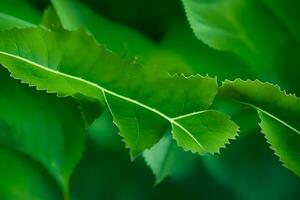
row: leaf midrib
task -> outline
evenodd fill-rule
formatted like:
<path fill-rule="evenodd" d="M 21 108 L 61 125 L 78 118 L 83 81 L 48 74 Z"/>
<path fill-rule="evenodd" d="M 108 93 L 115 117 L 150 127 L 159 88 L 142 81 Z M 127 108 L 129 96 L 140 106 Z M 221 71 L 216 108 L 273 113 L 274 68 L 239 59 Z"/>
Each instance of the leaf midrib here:
<path fill-rule="evenodd" d="M 240 101 L 238 101 L 239 103 L 244 104 L 248 106 L 252 107 L 259 111 L 260 111 L 268 116 L 272 118 L 283 125 L 295 132 L 300 135 L 300 131 L 298 130 L 288 123 L 280 119 L 267 111 L 249 103 L 244 102 Z"/>
<path fill-rule="evenodd" d="M 20 60 L 29 64 L 37 67 L 43 70 L 71 79 L 75 80 L 80 81 L 88 85 L 90 85 L 96 88 L 97 88 L 104 93 L 108 93 L 109 94 L 119 98 L 137 105 L 142 107 L 155 113 L 167 120 L 172 124 L 176 125 L 189 135 L 196 143 L 200 148 L 204 149 L 204 148 L 200 142 L 186 129 L 180 124 L 175 120 L 180 119 L 205 112 L 206 110 L 191 113 L 184 115 L 178 116 L 174 118 L 172 118 L 159 111 L 144 104 L 140 102 L 122 95 L 118 94 L 90 81 L 75 76 L 60 72 L 60 71 L 53 70 L 49 68 L 22 57 L 2 51 L 0 51 L 0 54 Z M 107 100 L 106 103 L 108 103 Z M 105 98 L 105 94 L 104 95 Z"/>

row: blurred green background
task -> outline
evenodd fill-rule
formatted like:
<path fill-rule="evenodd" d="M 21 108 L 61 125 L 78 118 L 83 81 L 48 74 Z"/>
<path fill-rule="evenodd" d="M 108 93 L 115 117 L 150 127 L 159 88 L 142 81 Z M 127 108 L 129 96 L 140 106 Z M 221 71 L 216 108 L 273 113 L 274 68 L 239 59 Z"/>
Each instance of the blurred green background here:
<path fill-rule="evenodd" d="M 182 168 L 157 185 L 154 185 L 155 177 L 141 156 L 132 163 L 116 129 L 110 120 L 110 116 L 106 113 L 96 120 L 87 131 L 86 149 L 71 178 L 70 189 L 73 200 L 90 200 L 109 199 L 113 200 L 168 199 L 197 199 L 212 200 L 216 199 L 245 200 L 297 200 L 300 196 L 300 179 L 283 167 L 268 145 L 257 124 L 258 120 L 253 111 L 242 108 L 234 114 L 234 119 L 242 128 L 239 138 L 231 143 L 226 149 L 222 149 L 220 155 L 213 156 L 209 155 L 201 157 L 187 153 L 183 153 L 183 157 L 189 161 L 183 164 Z M 188 23 L 180 0 L 85 0 L 84 3 L 100 15 L 110 20 L 130 27 L 147 36 L 159 49 L 156 54 L 147 55 L 141 62 L 151 62 L 154 56 L 154 63 L 158 59 L 162 63 L 169 65 L 179 65 L 185 73 L 193 73 L 208 74 L 212 76 L 218 75 L 219 80 L 238 78 L 261 78 L 267 80 L 273 76 L 269 74 L 262 74 L 258 75 L 249 70 L 247 62 L 230 52 L 218 51 L 210 48 L 195 37 Z M 272 79 L 276 83 L 282 84 L 285 90 L 296 92 L 299 97 L 300 85 L 295 84 L 295 80 L 299 79 L 299 69 L 284 74 L 284 63 L 280 70 L 282 78 L 280 80 Z M 28 0 L 38 18 L 51 2 L 43 0 Z M 18 165 L 12 159 L 11 164 L 8 160 L 6 165 L 0 163 L 0 169 L 2 174 L 0 188 L 5 181 L 2 177 L 8 179 L 13 172 L 10 165 Z M 33 160 L 23 155 L 15 155 L 25 157 L 24 161 L 40 170 L 35 172 L 48 177 L 50 184 L 54 184 L 45 170 Z M 226 107 L 222 102 L 216 102 L 216 108 L 220 104 L 223 110 L 232 113 L 230 106 Z M 19 13 L 15 12 L 15 16 L 26 18 L 27 13 Z M 9 154 L 20 154 L 15 152 L 4 152 L 0 157 Z M 293 54 L 297 55 L 298 51 L 294 50 Z M 7 76 L 6 71 L 0 71 Z M 176 161 L 181 164 L 181 159 Z"/>

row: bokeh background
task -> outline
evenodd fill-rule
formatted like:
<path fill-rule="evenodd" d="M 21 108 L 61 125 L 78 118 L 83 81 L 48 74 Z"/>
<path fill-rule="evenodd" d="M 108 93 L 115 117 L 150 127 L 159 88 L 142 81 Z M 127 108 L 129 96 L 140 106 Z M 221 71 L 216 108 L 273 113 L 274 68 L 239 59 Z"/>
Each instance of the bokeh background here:
<path fill-rule="evenodd" d="M 114 200 L 169 199 L 192 199 L 215 200 L 219 199 L 242 200 L 297 200 L 300 196 L 300 179 L 282 166 L 261 133 L 257 124 L 258 120 L 254 111 L 242 107 L 233 118 L 242 128 L 239 138 L 231 143 L 226 149 L 222 149 L 220 155 L 208 155 L 200 157 L 189 153 L 182 152 L 182 160 L 176 160 L 177 168 L 171 177 L 167 178 L 157 185 L 153 185 L 156 179 L 142 157 L 139 157 L 132 163 L 127 152 L 116 129 L 110 120 L 110 116 L 106 113 L 94 122 L 88 130 L 87 148 L 71 179 L 71 193 L 75 200 L 89 200 L 110 199 Z M 186 73 L 195 73 L 217 75 L 220 81 L 239 77 L 244 78 L 258 78 L 248 71 L 247 64 L 240 58 L 231 53 L 212 49 L 196 38 L 186 18 L 181 0 L 84 0 L 83 2 L 100 15 L 114 22 L 123 24 L 136 30 L 145 35 L 161 49 L 156 56 L 167 55 L 161 57 L 161 62 L 171 65 L 179 63 L 190 68 Z M 50 3 L 45 0 L 28 0 L 37 13 L 42 13 Z M 286 81 L 282 86 L 289 91 L 299 92 L 300 84 Z M 296 74 L 282 73 L 282 80 L 294 80 L 299 78 L 299 69 Z M 271 74 L 264 74 L 259 77 L 268 81 Z M 273 82 L 281 84 L 281 80 L 272 80 Z M 26 13 L 16 13 L 16 15 L 26 15 Z"/>

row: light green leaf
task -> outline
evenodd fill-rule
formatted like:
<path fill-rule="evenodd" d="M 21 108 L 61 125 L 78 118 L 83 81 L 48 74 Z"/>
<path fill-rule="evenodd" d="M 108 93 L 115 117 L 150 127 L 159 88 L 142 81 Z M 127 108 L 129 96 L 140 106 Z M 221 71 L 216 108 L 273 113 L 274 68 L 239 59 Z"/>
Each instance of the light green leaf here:
<path fill-rule="evenodd" d="M 147 164 L 149 165 L 156 177 L 155 184 L 156 184 L 160 183 L 163 179 L 172 173 L 172 169 L 175 162 L 176 157 L 177 149 L 178 148 L 170 136 L 166 136 L 161 139 L 161 141 L 154 146 L 149 150 L 146 150 L 143 154 L 144 157 Z"/>
<path fill-rule="evenodd" d="M 176 118 L 175 120 L 178 124 L 173 123 L 172 125 L 174 137 L 178 144 L 184 148 L 185 150 L 192 149 L 191 151 L 196 152 L 204 152 L 204 151 L 211 153 L 219 153 L 220 146 L 221 147 L 225 148 L 225 143 L 229 144 L 228 138 L 229 139 L 235 139 L 235 135 L 232 134 L 232 132 L 238 133 L 238 126 L 230 120 L 230 118 L 226 115 L 217 111 L 210 110 L 208 111 L 200 112 L 195 115 L 192 114 L 188 116 L 180 117 Z M 188 129 L 192 136 L 185 134 Z M 228 139 L 225 141 L 219 137 L 221 136 Z"/>
<path fill-rule="evenodd" d="M 285 126 L 279 121 L 265 114 L 264 112 L 258 111 L 260 119 L 261 119 L 260 126 L 262 130 L 266 137 L 267 141 L 271 144 L 271 148 L 275 151 L 275 153 L 279 158 L 283 165 L 294 173 L 300 178 L 300 168 L 299 170 L 300 162 L 300 148 L 299 144 L 300 140 L 300 135 L 299 137 L 300 132 L 296 132 L 287 126 Z M 297 119 L 299 120 L 300 115 Z"/>
<path fill-rule="evenodd" d="M 146 37 L 139 33 L 123 25 L 112 22 L 98 15 L 93 11 L 83 4 L 76 0 L 51 0 L 52 3 L 59 16 L 64 28 L 68 30 L 77 30 L 78 28 L 85 27 L 96 39 L 100 43 L 105 45 L 109 49 L 117 53 L 131 57 L 137 56 L 144 52 L 152 50 L 155 46 Z"/>
<path fill-rule="evenodd" d="M 300 143 L 300 99 L 294 95 L 288 95 L 277 86 L 267 83 L 263 83 L 257 80 L 253 81 L 248 80 L 244 81 L 238 79 L 234 81 L 225 81 L 220 89 L 220 95 L 226 98 L 231 99 L 250 106 L 254 108 L 258 111 L 261 121 L 260 125 L 264 134 L 265 134 L 268 141 L 271 145 L 271 147 L 279 157 L 286 167 L 295 173 L 296 175 L 300 176 L 299 166 L 300 164 L 300 149 L 298 144 Z"/>
<path fill-rule="evenodd" d="M 0 63 L 8 69 L 14 77 L 38 88 L 57 93 L 61 96 L 73 96 L 81 100 L 83 96 L 90 99 L 95 99 L 108 106 L 115 122 L 128 147 L 133 158 L 159 141 L 163 134 L 170 126 L 174 127 L 173 133 L 178 143 L 188 150 L 202 154 L 206 152 L 218 152 L 218 148 L 236 135 L 236 126 L 224 115 L 215 111 L 207 110 L 211 104 L 217 92 L 216 79 L 199 75 L 188 77 L 181 75 L 172 76 L 160 72 L 161 68 L 144 68 L 133 61 L 125 61 L 96 43 L 92 37 L 86 35 L 84 31 L 71 32 L 65 31 L 51 32 L 41 29 L 27 29 L 6 31 L 0 33 Z M 205 123 L 198 127 L 196 123 L 201 119 L 206 119 Z M 219 125 L 219 118 L 226 120 Z M 214 124 L 215 128 L 208 130 Z M 213 144 L 211 138 L 216 139 Z"/>
<path fill-rule="evenodd" d="M 73 169 L 79 160 L 84 147 L 85 140 L 84 137 L 85 134 L 83 121 L 80 113 L 78 110 L 78 104 L 74 102 L 72 98 L 59 99 L 53 94 L 45 94 L 45 92 L 37 91 L 33 88 L 29 88 L 10 77 L 8 72 L 1 66 L 0 73 L 0 91 L 1 95 L 0 102 L 0 144 L 22 152 L 30 156 L 43 164 L 46 169 L 51 173 L 67 193 L 69 179 Z"/>
<path fill-rule="evenodd" d="M 174 140 L 172 140 L 171 136 L 168 131 L 168 134 L 163 137 L 158 143 L 149 150 L 146 150 L 143 154 L 145 160 L 147 164 L 151 169 L 156 177 L 155 184 L 159 184 L 162 181 L 168 176 L 174 176 L 177 174 L 183 174 L 186 176 L 190 172 L 194 165 L 195 157 L 191 154 L 185 152 L 177 146 Z"/>
<path fill-rule="evenodd" d="M 54 199 L 58 200 L 63 199 L 62 194 L 59 189 L 54 180 L 41 165 L 28 157 L 15 151 L 13 151 L 3 147 L 0 147 L 0 174 L 1 178 L 0 185 L 0 198 L 3 200 L 20 200 L 18 199 L 27 200 L 54 200 Z M 0 132 L 2 132 L 1 127 L 0 128 Z"/>

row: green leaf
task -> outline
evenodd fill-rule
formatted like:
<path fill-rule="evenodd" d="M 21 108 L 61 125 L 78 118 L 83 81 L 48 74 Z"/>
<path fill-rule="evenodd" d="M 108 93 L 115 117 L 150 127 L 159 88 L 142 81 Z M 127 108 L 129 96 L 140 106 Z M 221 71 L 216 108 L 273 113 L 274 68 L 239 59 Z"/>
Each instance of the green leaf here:
<path fill-rule="evenodd" d="M 84 27 L 95 37 L 98 42 L 107 46 L 107 48 L 117 53 L 131 57 L 134 57 L 144 52 L 152 50 L 155 46 L 146 37 L 139 33 L 123 25 L 112 22 L 98 15 L 86 6 L 83 4 L 76 0 L 51 0 L 52 3 L 63 25 L 63 27 L 69 30 L 76 30 L 79 28 Z"/>
<path fill-rule="evenodd" d="M 220 51 L 213 49 L 209 47 L 201 41 L 196 38 L 187 22 L 179 21 L 171 27 L 165 35 L 160 44 L 160 47 L 164 49 L 169 51 L 173 56 L 169 62 L 176 65 L 181 58 L 181 62 L 185 62 L 188 67 L 192 69 L 192 73 L 208 74 L 211 76 L 217 76 L 218 80 L 222 80 L 231 78 L 233 79 L 237 77 L 244 78 L 254 77 L 250 70 L 248 65 L 244 62 L 237 56 L 229 52 Z"/>
<path fill-rule="evenodd" d="M 31 4 L 26 0 L 1 0 L 0 3 L 0 13 L 3 13 L 14 17 L 32 24 L 38 25 L 40 22 L 41 18 L 41 14 L 38 9 L 37 9 Z"/>
<path fill-rule="evenodd" d="M 284 125 L 279 121 L 265 114 L 264 112 L 258 111 L 260 119 L 261 119 L 260 126 L 262 130 L 266 137 L 267 141 L 271 144 L 271 148 L 275 151 L 275 153 L 279 158 L 283 165 L 294 173 L 300 178 L 300 171 L 299 167 L 300 163 L 299 159 L 300 155 L 300 148 L 299 144 L 300 140 L 300 131 L 296 132 L 287 126 Z M 300 114 L 298 118 L 299 121 Z"/>
<path fill-rule="evenodd" d="M 190 149 L 194 152 L 204 152 L 204 151 L 211 153 L 219 153 L 220 146 L 221 147 L 225 148 L 225 143 L 229 144 L 228 139 L 235 139 L 235 135 L 232 134 L 232 132 L 237 133 L 238 131 L 238 126 L 232 122 L 228 116 L 222 113 L 212 110 L 200 112 L 195 115 L 191 115 L 182 117 L 180 116 L 176 118 L 177 124 L 173 123 L 172 125 L 174 137 L 178 144 L 186 150 Z M 184 133 L 188 131 L 192 133 L 192 136 Z M 228 141 L 223 142 L 225 137 Z"/>
<path fill-rule="evenodd" d="M 292 33 L 297 40 L 300 41 L 300 22 L 298 19 L 298 12 L 300 8 L 300 2 L 297 0 L 287 0 L 283 1 L 279 0 L 262 0 L 262 2 L 266 4 L 284 23 Z"/>
<path fill-rule="evenodd" d="M 36 27 L 36 25 L 29 21 L 24 20 L 29 18 L 26 17 L 26 13 L 30 13 L 33 8 L 29 5 L 25 3 L 23 6 L 24 2 L 20 0 L 13 0 L 13 2 L 10 2 L 6 0 L 4 0 L 0 2 L 0 30 L 6 30 L 14 28 L 21 28 Z M 20 11 L 19 9 L 17 13 L 14 12 L 16 11 L 15 6 L 17 6 L 12 3 L 16 2 L 14 3 L 20 3 L 21 5 L 21 9 Z M 34 13 L 34 11 L 31 12 Z"/>
<path fill-rule="evenodd" d="M 87 126 L 90 126 L 93 122 L 94 120 L 98 118 L 100 113 L 102 112 L 102 107 L 98 104 L 100 103 L 94 100 L 95 99 L 90 99 L 86 97 L 79 94 L 76 95 L 78 99 L 80 98 L 79 106 L 83 116 L 85 122 Z M 57 31 L 63 30 L 63 28 L 60 20 L 55 10 L 52 6 L 49 6 L 45 11 L 42 20 L 42 24 L 40 25 L 50 30 Z"/>
<path fill-rule="evenodd" d="M 283 23 L 261 2 L 254 0 L 206 0 L 202 1 L 194 0 L 183 0 L 188 19 L 194 32 L 199 39 L 211 47 L 220 50 L 230 51 L 241 57 L 246 63 L 250 65 L 254 74 L 261 80 L 279 83 L 286 88 L 291 89 L 295 92 L 295 85 L 298 85 L 298 66 L 300 63 L 299 56 L 300 50 L 299 45 Z"/>
<path fill-rule="evenodd" d="M 171 137 L 166 136 L 161 139 L 161 141 L 151 148 L 151 149 L 144 152 L 143 155 L 147 164 L 149 165 L 156 177 L 155 184 L 156 184 L 160 183 L 163 179 L 172 173 L 172 169 L 174 164 L 176 164 L 175 162 L 176 157 L 177 149 L 178 148 L 174 142 Z"/>
<path fill-rule="evenodd" d="M 146 35 L 151 37 L 156 41 L 160 40 L 162 36 L 171 24 L 175 23 L 178 18 L 184 18 L 184 13 L 182 8 L 182 4 L 180 0 L 163 0 L 165 1 L 157 0 L 148 1 L 134 0 L 106 0 L 98 1 L 92 0 L 88 0 L 83 2 L 97 12 L 109 19 L 116 22 L 127 25 L 136 29 L 140 31 Z"/>
<path fill-rule="evenodd" d="M 83 121 L 80 113 L 78 110 L 78 105 L 73 99 L 69 98 L 59 99 L 53 94 L 45 94 L 45 92 L 37 91 L 22 84 L 10 77 L 8 73 L 1 66 L 0 73 L 0 90 L 1 94 L 0 103 L 0 144 L 4 145 L 24 153 L 32 157 L 43 164 L 47 169 L 55 178 L 67 193 L 69 179 L 73 169 L 79 160 L 84 147 L 84 136 L 85 134 Z"/>
<path fill-rule="evenodd" d="M 0 174 L 1 178 L 0 187 L 0 198 L 3 200 L 21 199 L 26 200 L 47 200 L 62 199 L 62 195 L 58 187 L 53 179 L 41 165 L 28 157 L 15 151 L 13 151 L 3 147 L 0 147 Z M 0 128 L 0 132 L 2 132 L 1 127 Z"/>
<path fill-rule="evenodd" d="M 259 134 L 259 130 L 256 130 L 246 135 L 242 135 L 243 131 L 242 129 L 238 139 L 236 140 L 221 153 L 221 155 L 211 156 L 212 155 L 203 156 L 201 159 L 206 167 L 203 171 L 208 171 L 213 177 L 209 179 L 218 181 L 224 187 L 234 193 L 234 198 L 230 198 L 228 199 L 248 200 L 261 199 L 259 200 L 266 199 L 279 200 L 283 198 L 286 199 L 294 199 L 295 197 L 300 195 L 299 186 L 300 182 L 299 178 L 281 166 L 274 154 L 274 153 L 269 147 L 263 135 Z"/>
<path fill-rule="evenodd" d="M 162 73 L 166 72 L 170 74 L 182 74 L 189 75 L 196 74 L 189 64 L 187 64 L 183 59 L 172 52 L 162 48 L 143 54 L 143 58 L 142 62 L 143 66 L 147 68 L 151 68 L 155 67 L 156 68 L 160 68 L 162 65 L 164 71 L 159 72 Z"/>
<path fill-rule="evenodd" d="M 5 30 L 15 28 L 22 28 L 35 27 L 35 25 L 21 19 L 17 18 L 13 16 L 8 15 L 4 13 L 0 13 L 0 30 Z"/>
<path fill-rule="evenodd" d="M 104 109 L 102 115 L 98 118 L 88 127 L 87 131 L 89 138 L 91 138 L 95 144 L 104 149 L 111 150 L 109 151 L 116 152 L 123 151 L 123 145 L 121 141 L 120 140 L 120 136 L 116 134 L 118 130 L 112 121 L 113 121 L 112 117 L 108 109 Z"/>
<path fill-rule="evenodd" d="M 212 152 L 217 152 L 221 146 L 236 135 L 236 125 L 226 116 L 216 111 L 207 110 L 211 104 L 217 92 L 216 80 L 209 77 L 203 77 L 199 75 L 187 77 L 180 75 L 171 76 L 160 72 L 161 69 L 151 68 L 144 68 L 133 61 L 125 61 L 96 43 L 92 37 L 86 35 L 84 31 L 70 32 L 66 31 L 52 32 L 40 29 L 18 30 L 0 32 L 0 63 L 8 69 L 14 77 L 38 88 L 57 93 L 61 96 L 73 96 L 81 100 L 83 96 L 91 99 L 95 99 L 102 103 L 107 105 L 120 132 L 130 150 L 130 155 L 134 157 L 159 141 L 165 131 L 172 125 L 174 138 L 184 149 L 199 153 Z M 203 119 L 206 121 L 198 127 L 196 123 Z M 219 126 L 220 119 L 224 120 Z M 212 144 L 212 139 L 217 139 Z"/>
<path fill-rule="evenodd" d="M 147 150 L 142 154 L 147 164 L 151 169 L 156 177 L 155 184 L 157 184 L 164 180 L 168 176 L 174 176 L 177 174 L 181 174 L 188 175 L 191 170 L 194 164 L 195 158 L 189 154 L 181 150 L 172 139 L 170 134 L 167 134 L 154 146 L 149 150 Z"/>
<path fill-rule="evenodd" d="M 42 19 L 42 20 L 41 24 L 47 28 L 49 28 L 51 30 L 58 30 L 63 29 L 61 22 L 53 6 L 49 6 L 44 12 Z"/>
<path fill-rule="evenodd" d="M 279 157 L 286 167 L 300 177 L 299 167 L 300 163 L 299 157 L 300 153 L 299 142 L 300 144 L 300 126 L 299 122 L 300 116 L 300 99 L 294 95 L 288 95 L 277 86 L 267 83 L 263 83 L 257 80 L 253 81 L 248 80 L 244 81 L 238 79 L 234 81 L 225 81 L 220 89 L 220 95 L 227 99 L 231 99 L 250 106 L 254 108 L 258 111 L 261 121 L 260 125 L 264 134 L 265 134 L 268 141 L 271 145 L 271 147 Z"/>

